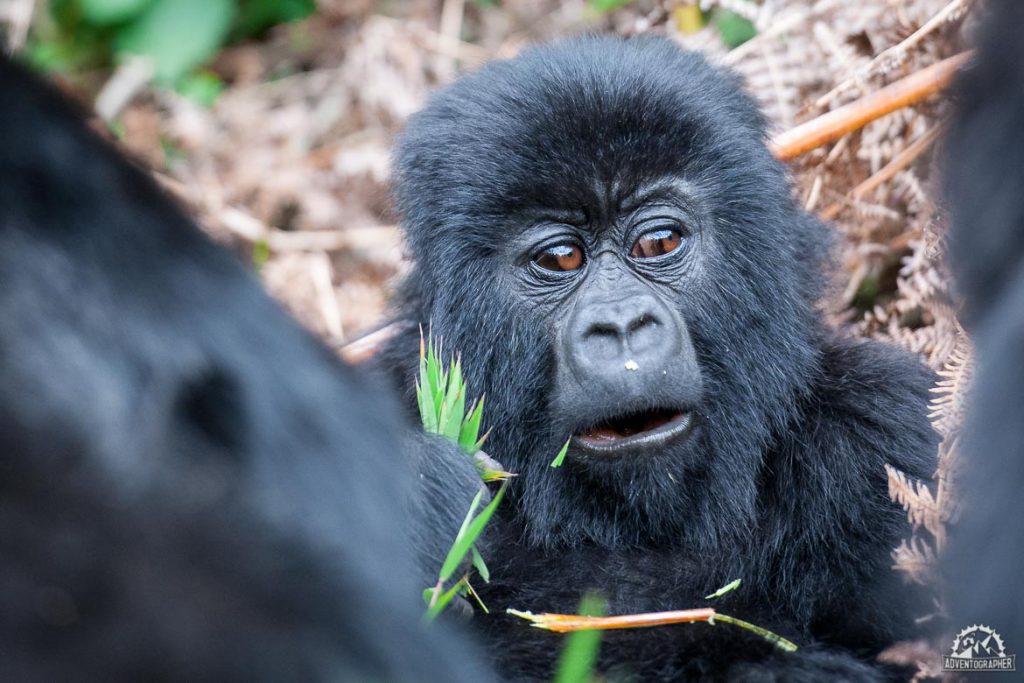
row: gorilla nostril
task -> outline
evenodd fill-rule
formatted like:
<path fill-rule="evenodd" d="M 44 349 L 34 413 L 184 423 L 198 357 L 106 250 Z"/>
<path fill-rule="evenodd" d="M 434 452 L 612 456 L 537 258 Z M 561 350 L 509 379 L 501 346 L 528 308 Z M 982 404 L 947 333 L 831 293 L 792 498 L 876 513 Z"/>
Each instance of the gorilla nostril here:
<path fill-rule="evenodd" d="M 624 339 L 619 327 L 615 324 L 603 322 L 592 322 L 583 328 L 582 334 L 578 338 L 578 343 L 575 348 L 575 354 L 578 361 L 585 365 L 590 365 L 596 362 L 603 363 L 616 359 L 623 354 Z"/>
<path fill-rule="evenodd" d="M 592 323 L 585 332 L 585 337 L 608 337 L 617 339 L 621 336 L 618 326 L 608 323 Z"/>
<path fill-rule="evenodd" d="M 631 334 L 645 327 L 658 325 L 658 321 L 651 313 L 644 313 L 629 324 L 627 332 Z"/>

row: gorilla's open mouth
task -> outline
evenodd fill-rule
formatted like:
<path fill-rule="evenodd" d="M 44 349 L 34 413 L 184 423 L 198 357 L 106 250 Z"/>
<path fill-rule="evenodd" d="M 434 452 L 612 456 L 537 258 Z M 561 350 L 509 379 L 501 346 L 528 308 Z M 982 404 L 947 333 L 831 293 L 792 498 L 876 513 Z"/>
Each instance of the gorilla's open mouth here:
<path fill-rule="evenodd" d="M 612 452 L 623 448 L 650 447 L 661 445 L 687 432 L 692 425 L 693 417 L 691 411 L 681 411 L 677 409 L 656 409 L 626 414 L 605 420 L 595 427 L 577 433 L 573 440 L 575 444 L 586 450 L 601 452 Z"/>

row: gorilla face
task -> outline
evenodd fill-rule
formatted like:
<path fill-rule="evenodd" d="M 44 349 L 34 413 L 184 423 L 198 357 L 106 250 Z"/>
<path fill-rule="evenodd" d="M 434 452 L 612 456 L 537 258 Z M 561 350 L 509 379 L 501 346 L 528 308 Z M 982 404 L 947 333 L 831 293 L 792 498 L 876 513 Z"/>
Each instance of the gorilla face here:
<path fill-rule="evenodd" d="M 573 456 L 585 467 L 605 467 L 621 458 L 650 458 L 671 447 L 682 446 L 693 431 L 701 396 L 701 372 L 683 314 L 677 304 L 700 276 L 699 220 L 684 182 L 668 179 L 644 186 L 629 195 L 602 194 L 594 204 L 600 212 L 580 211 L 550 215 L 543 211 L 516 237 L 503 261 L 518 300 L 532 302 L 551 330 L 555 371 L 549 416 L 573 435 Z"/>
<path fill-rule="evenodd" d="M 741 527 L 753 512 L 755 477 L 772 437 L 788 424 L 816 369 L 818 329 L 813 304 L 820 290 L 820 266 L 826 241 L 821 225 L 793 206 L 784 172 L 767 150 L 758 109 L 733 80 L 668 41 L 589 38 L 535 48 L 508 62 L 494 63 L 437 95 L 410 123 L 396 154 L 396 194 L 416 266 L 404 293 L 411 311 L 462 357 L 473 392 L 485 393 L 493 432 L 488 451 L 519 475 L 517 510 L 536 541 L 630 543 L 666 538 L 709 544 Z M 570 435 L 571 445 L 565 467 L 553 471 L 547 464 Z"/>

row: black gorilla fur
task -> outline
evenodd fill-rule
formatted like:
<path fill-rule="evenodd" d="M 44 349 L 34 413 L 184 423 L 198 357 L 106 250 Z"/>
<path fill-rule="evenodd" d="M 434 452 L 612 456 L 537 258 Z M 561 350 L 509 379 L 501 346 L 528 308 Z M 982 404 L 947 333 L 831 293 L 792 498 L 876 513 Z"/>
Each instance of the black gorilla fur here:
<path fill-rule="evenodd" d="M 1024 48 L 1018 32 L 1024 24 L 1024 4 L 1014 0 L 993 0 L 986 5 L 991 14 L 983 24 L 976 63 L 963 73 L 954 91 L 956 111 L 946 139 L 946 191 L 952 214 L 950 253 L 958 287 L 964 299 L 964 320 L 975 343 L 977 367 L 961 452 L 964 489 L 963 514 L 950 540 L 947 560 L 949 609 L 955 630 L 974 624 L 987 624 L 1001 635 L 1009 653 L 1024 650 L 1024 596 L 1020 584 L 1024 555 L 1024 497 L 1024 362 L 1020 353 L 1024 347 L 1024 164 Z"/>
<path fill-rule="evenodd" d="M 423 439 L 401 443 L 391 404 L 288 318 L 229 254 L 209 242 L 152 181 L 97 138 L 61 97 L 13 64 L 0 61 L 0 309 L 0 670 L 6 680 L 328 680 L 487 681 L 454 633 L 422 629 L 420 591 L 428 579 L 415 571 L 408 538 L 428 539 L 422 550 L 435 570 L 480 480 L 466 457 L 439 458 L 449 447 Z M 462 481 L 470 497 L 437 501 L 439 482 Z M 431 462 L 418 496 L 410 477 L 420 457 Z M 435 500 L 429 515 L 420 506 L 426 494 Z"/>
<path fill-rule="evenodd" d="M 479 587 L 492 613 L 475 617 L 508 677 L 542 679 L 549 675 L 559 640 L 501 615 L 507 607 L 571 613 L 584 591 L 594 589 L 609 599 L 612 614 L 702 606 L 704 595 L 734 578 L 743 578 L 743 588 L 718 602 L 722 611 L 770 627 L 806 646 L 789 656 L 740 630 L 699 625 L 606 635 L 601 666 L 639 674 L 645 679 L 874 680 L 887 674 L 868 662 L 887 642 L 909 635 L 917 598 L 890 569 L 892 549 L 908 529 L 902 512 L 888 500 L 884 464 L 890 463 L 915 477 L 931 477 L 937 439 L 925 418 L 930 373 L 912 357 L 876 343 L 843 338 L 826 328 L 817 309 L 829 247 L 827 228 L 794 205 L 785 170 L 766 149 L 763 116 L 733 78 L 665 40 L 592 37 L 529 49 L 514 60 L 492 63 L 438 94 L 409 123 L 396 151 L 396 196 L 415 266 L 399 297 L 398 316 L 420 321 L 461 356 L 472 393 L 487 395 L 485 419 L 493 429 L 487 451 L 518 475 L 487 539 L 492 584 Z M 599 464 L 573 454 L 559 470 L 548 466 L 567 436 L 586 416 L 561 414 L 553 408 L 558 323 L 575 305 L 565 286 L 530 301 L 517 285 L 518 241 L 540 211 L 569 212 L 594 235 L 611 225 L 621 200 L 639 186 L 665 177 L 680 180 L 694 231 L 695 265 L 680 282 L 665 282 L 690 334 L 703 380 L 697 427 L 689 440 L 629 459 Z M 381 359 L 409 392 L 416 355 L 415 332 L 395 338 Z M 599 394 L 590 398 L 606 410 L 645 408 L 641 399 Z"/>

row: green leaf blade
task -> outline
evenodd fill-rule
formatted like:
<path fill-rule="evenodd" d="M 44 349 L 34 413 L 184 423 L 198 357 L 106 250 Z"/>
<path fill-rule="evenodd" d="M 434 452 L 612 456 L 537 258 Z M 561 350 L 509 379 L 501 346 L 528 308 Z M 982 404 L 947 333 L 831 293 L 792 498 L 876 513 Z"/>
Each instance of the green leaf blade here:
<path fill-rule="evenodd" d="M 457 582 L 450 588 L 439 596 L 434 605 L 429 607 L 424 617 L 429 621 L 434 620 L 456 596 L 461 591 L 465 589 L 465 577 Z"/>
<path fill-rule="evenodd" d="M 741 585 L 742 579 L 738 578 L 733 580 L 707 596 L 703 599 L 710 600 L 715 599 L 723 596 L 737 589 Z"/>
<path fill-rule="evenodd" d="M 461 448 L 471 456 L 481 449 L 478 446 L 479 432 L 482 418 L 484 403 L 484 397 L 482 397 L 470 407 L 470 411 L 465 420 L 461 429 L 458 442 Z"/>
<path fill-rule="evenodd" d="M 559 452 L 554 459 L 550 465 L 550 467 L 555 468 L 559 468 L 563 463 L 567 454 L 568 448 L 571 441 L 571 436 L 563 445 Z"/>
<path fill-rule="evenodd" d="M 489 569 L 481 554 L 479 552 L 475 545 L 471 546 L 472 559 L 472 563 L 480 576 L 486 583 L 489 583 L 490 574 Z"/>
<path fill-rule="evenodd" d="M 459 566 L 479 537 L 502 499 L 508 483 L 502 485 L 492 500 L 468 525 L 464 522 L 463 527 L 448 553 L 439 576 L 442 581 L 447 581 Z"/>

